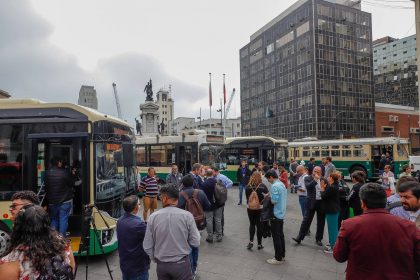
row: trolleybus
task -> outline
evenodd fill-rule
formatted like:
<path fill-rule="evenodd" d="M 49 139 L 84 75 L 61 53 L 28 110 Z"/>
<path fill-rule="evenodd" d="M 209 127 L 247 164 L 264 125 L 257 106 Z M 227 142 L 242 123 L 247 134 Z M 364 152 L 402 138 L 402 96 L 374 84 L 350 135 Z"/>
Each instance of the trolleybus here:
<path fill-rule="evenodd" d="M 223 145 L 223 136 L 211 135 L 206 134 L 205 131 L 198 130 L 194 130 L 190 132 L 186 132 L 181 135 L 175 136 L 159 136 L 147 137 L 137 136 L 136 141 L 136 161 L 138 169 L 142 175 L 146 175 L 148 167 L 154 167 L 157 175 L 162 180 L 166 180 L 167 175 L 171 172 L 171 166 L 175 163 L 178 167 L 180 172 L 185 175 L 191 171 L 193 164 L 198 162 L 204 165 L 215 166 L 222 170 L 226 167 Z"/>
<path fill-rule="evenodd" d="M 342 139 L 336 140 L 297 141 L 293 142 L 289 142 L 289 155 L 299 161 L 303 160 L 306 164 L 311 158 L 315 158 L 317 164 L 320 164 L 322 158 L 328 156 L 332 157 L 333 163 L 338 170 L 342 172 L 344 176 L 348 176 L 353 172 L 357 170 L 361 170 L 365 172 L 370 179 L 379 178 L 379 164 L 382 154 L 389 153 L 393 160 L 393 171 L 396 177 L 400 172 L 401 167 L 409 162 L 408 155 L 410 149 L 408 139 L 389 137 L 381 138 Z"/>
<path fill-rule="evenodd" d="M 260 161 L 264 161 L 270 165 L 272 165 L 275 161 L 282 165 L 286 164 L 287 152 L 287 140 L 281 139 L 275 139 L 271 137 L 263 136 L 249 136 L 247 137 L 238 137 L 226 138 L 225 143 L 225 154 L 227 162 L 227 168 L 223 173 L 229 177 L 234 182 L 236 182 L 236 172 L 242 160 L 246 160 L 250 164 L 254 164 Z"/>
<path fill-rule="evenodd" d="M 32 190 L 40 196 L 46 206 L 48 197 L 43 196 L 45 171 L 50 168 L 50 160 L 54 157 L 61 157 L 67 169 L 73 165 L 79 166 L 81 185 L 74 188 L 73 210 L 69 220 L 68 230 L 70 235 L 72 249 L 77 255 L 82 238 L 83 216 L 83 206 L 88 205 L 96 205 L 92 214 L 98 230 L 96 235 L 90 225 L 85 225 L 90 235 L 90 252 L 81 251 L 82 256 L 89 252 L 90 255 L 101 254 L 99 243 L 102 245 L 105 253 L 111 252 L 117 248 L 116 221 L 122 214 L 122 200 L 125 195 L 135 192 L 136 182 L 134 159 L 134 136 L 132 128 L 125 122 L 92 109 L 68 103 L 46 103 L 32 99 L 6 99 L 0 101 L 0 244 L 0 254 L 6 250 L 12 224 L 9 211 L 10 199 L 15 192 L 23 190 Z"/>

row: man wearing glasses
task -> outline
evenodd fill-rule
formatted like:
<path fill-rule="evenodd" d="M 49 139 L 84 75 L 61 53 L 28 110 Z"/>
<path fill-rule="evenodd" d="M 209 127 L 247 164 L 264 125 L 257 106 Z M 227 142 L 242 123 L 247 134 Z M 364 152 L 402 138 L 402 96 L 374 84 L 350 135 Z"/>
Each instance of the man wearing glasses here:
<path fill-rule="evenodd" d="M 22 207 L 26 205 L 33 204 L 39 205 L 39 200 L 37 196 L 34 192 L 26 190 L 27 191 L 21 191 L 14 193 L 11 200 L 12 204 L 9 206 L 9 210 L 11 214 L 11 219 L 13 222 L 16 216 L 22 208 Z"/>

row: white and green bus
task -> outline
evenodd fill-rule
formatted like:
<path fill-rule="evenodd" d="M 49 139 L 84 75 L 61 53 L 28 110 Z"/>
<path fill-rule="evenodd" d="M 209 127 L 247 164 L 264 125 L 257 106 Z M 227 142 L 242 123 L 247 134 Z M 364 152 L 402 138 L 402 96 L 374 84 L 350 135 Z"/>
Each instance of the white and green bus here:
<path fill-rule="evenodd" d="M 10 200 L 14 193 L 23 190 L 31 190 L 40 195 L 43 204 L 47 206 L 48 196 L 41 196 L 44 192 L 45 171 L 50 168 L 50 160 L 54 157 L 62 158 L 67 169 L 76 163 L 80 168 L 81 185 L 75 187 L 75 195 L 73 201 L 73 210 L 69 220 L 68 230 L 73 252 L 78 253 L 84 232 L 90 236 L 90 251 L 82 250 L 81 255 L 91 255 L 102 254 L 101 243 L 106 254 L 117 249 L 116 222 L 123 213 L 122 200 L 126 195 L 135 193 L 136 183 L 134 160 L 134 135 L 132 127 L 124 121 L 85 107 L 67 103 L 46 103 L 32 99 L 0 99 L 0 255 L 5 251 L 9 240 L 12 224 L 9 210 Z M 96 235 L 91 225 L 85 223 L 84 209 L 85 205 L 95 205 L 93 213 L 98 235 Z"/>
<path fill-rule="evenodd" d="M 169 136 L 162 136 L 158 135 L 152 137 L 136 136 L 136 162 L 138 171 L 141 175 L 146 176 L 148 167 L 154 167 L 157 175 L 160 179 L 165 180 L 167 176 L 171 171 L 171 166 L 175 163 L 178 167 L 180 172 L 185 175 L 190 172 L 194 163 L 199 163 L 210 166 L 216 166 L 220 169 L 225 169 L 225 159 L 223 145 L 223 136 L 209 135 L 205 131 L 198 130 L 182 133 L 181 135 Z"/>
<path fill-rule="evenodd" d="M 225 143 L 224 150 L 227 164 L 226 169 L 222 172 L 234 182 L 237 180 L 236 175 L 237 170 L 242 160 L 245 160 L 250 166 L 260 161 L 264 161 L 270 165 L 272 165 L 275 161 L 282 165 L 286 164 L 287 152 L 287 140 L 274 138 L 265 136 L 246 136 L 244 137 L 238 137 L 226 138 Z"/>
<path fill-rule="evenodd" d="M 372 179 L 379 177 L 379 163 L 382 154 L 388 153 L 393 159 L 393 171 L 396 177 L 400 172 L 401 167 L 409 162 L 408 156 L 410 149 L 408 139 L 388 137 L 382 138 L 372 138 L 350 139 L 303 141 L 299 141 L 289 142 L 289 158 L 296 158 L 299 163 L 302 159 L 306 164 L 310 158 L 315 158 L 317 164 L 320 164 L 322 158 L 330 156 L 337 169 L 342 172 L 344 176 L 349 176 L 353 171 L 360 170 L 366 172 L 367 176 Z"/>

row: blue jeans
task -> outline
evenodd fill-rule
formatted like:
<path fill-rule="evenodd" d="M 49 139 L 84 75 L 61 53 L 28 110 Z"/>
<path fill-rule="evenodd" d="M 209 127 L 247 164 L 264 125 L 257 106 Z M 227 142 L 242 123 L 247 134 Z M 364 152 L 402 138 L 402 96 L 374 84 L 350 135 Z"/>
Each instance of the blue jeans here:
<path fill-rule="evenodd" d="M 144 272 L 137 276 L 128 277 L 124 276 L 124 273 L 123 276 L 123 280 L 148 280 L 149 278 L 149 273 L 147 269 L 145 272 L 144 270 Z"/>
<path fill-rule="evenodd" d="M 51 221 L 51 228 L 58 231 L 63 237 L 66 237 L 66 235 L 68 224 L 68 218 L 72 209 L 72 205 L 73 205 L 72 201 L 68 201 L 60 204 L 53 204 L 55 205 L 50 204 L 48 207 L 49 214 Z"/>
<path fill-rule="evenodd" d="M 199 252 L 199 248 L 197 247 L 192 247 L 191 245 L 191 251 L 189 256 L 191 264 L 192 273 L 194 274 L 197 269 L 198 263 Z"/>
<path fill-rule="evenodd" d="M 245 189 L 246 187 L 247 186 L 241 183 L 239 185 L 239 203 L 242 204 L 242 200 L 243 192 Z"/>
<path fill-rule="evenodd" d="M 303 196 L 298 196 L 299 200 L 300 207 L 301 207 L 302 216 L 304 217 L 306 213 L 306 203 L 307 197 L 302 195 Z"/>

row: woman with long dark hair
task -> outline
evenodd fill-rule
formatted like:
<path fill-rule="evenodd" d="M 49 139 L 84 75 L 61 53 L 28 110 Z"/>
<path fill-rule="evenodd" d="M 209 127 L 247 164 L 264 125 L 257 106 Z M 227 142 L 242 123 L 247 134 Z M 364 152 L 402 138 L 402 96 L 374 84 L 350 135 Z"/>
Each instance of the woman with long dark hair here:
<path fill-rule="evenodd" d="M 268 189 L 262 182 L 262 177 L 258 172 L 254 172 L 251 177 L 245 191 L 246 197 L 248 202 L 247 209 L 250 224 L 249 229 L 250 241 L 246 249 L 251 249 L 253 246 L 253 242 L 255 234 L 255 228 L 257 229 L 257 233 L 258 249 L 263 249 L 262 240 L 262 234 L 263 236 L 261 218 L 262 204 L 261 204 L 264 198 L 264 194 L 268 194 Z"/>
<path fill-rule="evenodd" d="M 23 207 L 17 215 L 14 224 L 9 251 L 5 256 L 0 259 L 0 280 L 20 280 L 69 279 L 73 279 L 73 270 L 75 265 L 74 258 L 68 243 L 55 231 L 50 228 L 50 220 L 48 215 L 42 207 L 31 204 Z"/>

